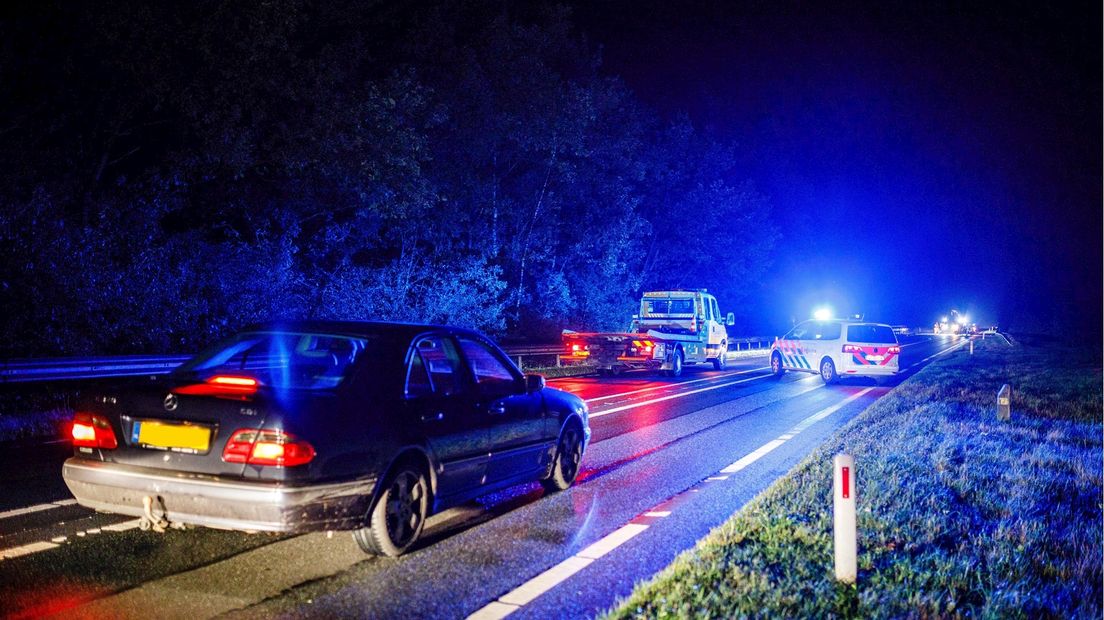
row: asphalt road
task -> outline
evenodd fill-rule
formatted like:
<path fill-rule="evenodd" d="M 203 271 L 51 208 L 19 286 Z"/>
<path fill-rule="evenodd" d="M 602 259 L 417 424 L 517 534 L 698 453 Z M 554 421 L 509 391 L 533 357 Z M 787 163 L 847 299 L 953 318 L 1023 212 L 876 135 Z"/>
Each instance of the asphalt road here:
<path fill-rule="evenodd" d="M 629 593 L 634 583 L 657 572 L 792 467 L 840 427 L 929 360 L 962 341 L 938 338 L 916 338 L 902 350 L 902 375 L 882 385 L 862 378 L 827 387 L 813 374 L 788 373 L 781 379 L 770 378 L 765 356 L 734 361 L 725 372 L 690 367 L 679 380 L 634 373 L 610 378 L 585 377 L 550 381 L 552 386 L 579 394 L 590 402 L 593 436 L 578 483 L 566 492 L 546 496 L 536 483 L 485 497 L 433 517 L 418 548 L 397 561 L 364 556 L 347 532 L 279 536 L 194 529 L 156 534 L 138 530 L 136 520 L 96 513 L 74 505 L 60 478 L 60 463 L 70 451 L 65 445 L 36 446 L 3 455 L 0 467 L 0 611 L 4 616 L 127 617 L 293 616 L 432 617 L 592 617 Z"/>

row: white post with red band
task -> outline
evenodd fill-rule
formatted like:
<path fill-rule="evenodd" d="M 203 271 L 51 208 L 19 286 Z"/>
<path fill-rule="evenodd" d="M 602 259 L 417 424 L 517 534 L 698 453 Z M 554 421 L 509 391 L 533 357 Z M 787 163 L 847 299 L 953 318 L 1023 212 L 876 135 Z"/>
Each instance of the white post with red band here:
<path fill-rule="evenodd" d="M 857 576 L 857 543 L 856 498 L 854 459 L 851 455 L 839 454 L 834 457 L 833 470 L 833 513 L 835 576 L 838 581 L 846 583 L 855 583 Z"/>

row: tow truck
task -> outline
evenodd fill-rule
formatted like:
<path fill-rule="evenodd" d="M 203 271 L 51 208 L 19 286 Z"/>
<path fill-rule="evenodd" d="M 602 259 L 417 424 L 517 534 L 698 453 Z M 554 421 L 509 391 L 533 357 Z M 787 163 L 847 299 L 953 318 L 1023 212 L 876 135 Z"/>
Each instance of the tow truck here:
<path fill-rule="evenodd" d="M 735 316 L 731 312 L 725 317 L 720 314 L 716 298 L 705 289 L 653 291 L 643 293 L 638 314 L 633 316 L 630 331 L 617 333 L 580 332 L 564 329 L 562 335 L 565 351 L 559 356 L 563 364 L 595 364 L 600 375 L 614 375 L 626 370 L 647 369 L 665 372 L 670 377 L 680 376 L 686 365 L 711 362 L 716 370 L 723 370 L 727 363 L 728 336 L 726 326 L 734 326 Z"/>

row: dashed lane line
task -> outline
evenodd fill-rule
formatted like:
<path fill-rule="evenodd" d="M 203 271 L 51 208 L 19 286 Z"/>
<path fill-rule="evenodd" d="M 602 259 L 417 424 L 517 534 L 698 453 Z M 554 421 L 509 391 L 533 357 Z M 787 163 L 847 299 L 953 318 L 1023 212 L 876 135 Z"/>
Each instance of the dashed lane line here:
<path fill-rule="evenodd" d="M 681 498 L 699 490 L 705 483 L 715 483 L 730 479 L 726 474 L 740 471 L 761 458 L 814 424 L 875 389 L 869 386 L 836 404 L 821 410 L 803 419 L 778 438 L 767 443 L 713 475 L 707 477 L 692 487 L 668 498 L 633 519 L 628 523 L 577 553 L 541 573 L 468 616 L 468 620 L 498 620 L 508 616 L 581 571 L 598 559 L 645 531 L 658 519 L 669 517 Z"/>
<path fill-rule="evenodd" d="M 0 512 L 0 519 L 11 518 L 45 510 L 74 505 L 77 503 L 75 499 L 70 499 L 34 505 L 22 508 Z"/>
<path fill-rule="evenodd" d="M 767 374 L 735 381 L 731 381 L 679 393 L 615 407 L 596 412 L 591 412 L 588 417 L 595 418 L 626 410 L 679 398 L 734 385 L 771 377 L 773 375 Z"/>
<path fill-rule="evenodd" d="M 714 381 L 726 377 L 740 375 L 767 369 L 770 367 L 766 366 L 736 372 L 728 373 L 721 376 L 716 376 L 655 386 L 652 386 L 615 394 L 606 395 L 588 399 L 585 399 L 587 403 L 627 396 L 644 392 L 665 389 L 677 388 L 681 386 L 708 381 Z"/>

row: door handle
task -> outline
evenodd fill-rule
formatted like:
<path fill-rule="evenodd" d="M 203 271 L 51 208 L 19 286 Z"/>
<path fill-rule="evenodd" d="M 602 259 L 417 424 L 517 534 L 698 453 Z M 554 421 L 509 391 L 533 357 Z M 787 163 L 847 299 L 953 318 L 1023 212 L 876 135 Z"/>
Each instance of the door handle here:
<path fill-rule="evenodd" d="M 437 412 L 434 414 L 424 414 L 420 417 L 421 421 L 425 422 L 438 421 L 443 420 L 445 416 L 443 412 Z"/>

